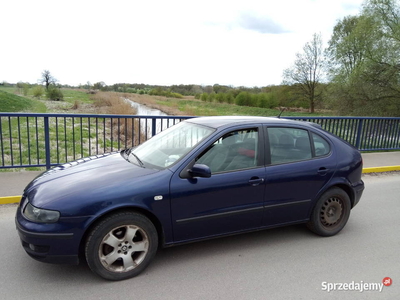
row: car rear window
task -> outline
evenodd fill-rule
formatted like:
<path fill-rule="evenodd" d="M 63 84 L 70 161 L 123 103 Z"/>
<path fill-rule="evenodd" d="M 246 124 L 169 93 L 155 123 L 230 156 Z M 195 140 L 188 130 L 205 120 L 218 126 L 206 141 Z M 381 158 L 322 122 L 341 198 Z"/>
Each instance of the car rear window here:
<path fill-rule="evenodd" d="M 315 152 L 315 156 L 317 157 L 327 155 L 330 151 L 330 146 L 328 142 L 325 139 L 318 135 L 314 133 L 312 133 L 313 140 Z"/>
<path fill-rule="evenodd" d="M 312 150 L 309 135 L 307 130 L 296 128 L 272 127 L 268 129 L 268 134 L 270 149 L 271 160 L 271 164 L 276 164 L 292 162 L 304 160 L 312 158 Z"/>

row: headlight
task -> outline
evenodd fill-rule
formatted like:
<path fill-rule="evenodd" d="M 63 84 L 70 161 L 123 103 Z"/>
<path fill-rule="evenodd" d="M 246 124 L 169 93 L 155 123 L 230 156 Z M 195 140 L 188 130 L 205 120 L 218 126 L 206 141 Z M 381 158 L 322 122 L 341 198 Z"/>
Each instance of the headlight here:
<path fill-rule="evenodd" d="M 48 210 L 37 208 L 32 205 L 28 202 L 23 211 L 23 215 L 29 220 L 34 222 L 45 223 L 53 223 L 58 221 L 60 216 L 60 214 L 58 211 Z"/>

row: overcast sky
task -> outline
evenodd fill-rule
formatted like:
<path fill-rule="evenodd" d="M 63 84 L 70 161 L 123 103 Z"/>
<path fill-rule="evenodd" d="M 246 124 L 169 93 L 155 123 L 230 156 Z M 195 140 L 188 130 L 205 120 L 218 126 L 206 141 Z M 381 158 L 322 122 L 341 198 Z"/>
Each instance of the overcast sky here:
<path fill-rule="evenodd" d="M 325 44 L 330 39 L 334 25 L 345 16 L 359 14 L 363 0 L 198 0 L 107 0 L 7 0 L 1 4 L 0 82 L 15 83 L 19 81 L 35 83 L 40 79 L 42 71 L 46 69 L 62 84 L 76 85 L 103 81 L 108 85 L 116 83 L 140 83 L 161 85 L 184 84 L 218 84 L 238 86 L 267 86 L 281 83 L 283 70 L 291 66 L 297 52 L 301 52 L 304 44 L 311 40 L 314 33 L 321 33 Z"/>

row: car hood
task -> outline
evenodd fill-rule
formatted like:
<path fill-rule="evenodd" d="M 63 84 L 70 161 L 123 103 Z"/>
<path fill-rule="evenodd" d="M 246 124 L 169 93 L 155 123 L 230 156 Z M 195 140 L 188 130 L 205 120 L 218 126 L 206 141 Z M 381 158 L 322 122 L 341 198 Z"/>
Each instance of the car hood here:
<path fill-rule="evenodd" d="M 34 179 L 26 188 L 24 193 L 30 200 L 34 206 L 45 208 L 52 208 L 51 202 L 57 201 L 58 206 L 60 202 L 85 201 L 84 199 L 90 198 L 103 199 L 115 194 L 119 191 L 134 184 L 133 180 L 145 176 L 159 172 L 158 170 L 143 168 L 129 162 L 123 158 L 121 153 L 111 153 L 82 159 L 55 167 L 43 173 Z"/>

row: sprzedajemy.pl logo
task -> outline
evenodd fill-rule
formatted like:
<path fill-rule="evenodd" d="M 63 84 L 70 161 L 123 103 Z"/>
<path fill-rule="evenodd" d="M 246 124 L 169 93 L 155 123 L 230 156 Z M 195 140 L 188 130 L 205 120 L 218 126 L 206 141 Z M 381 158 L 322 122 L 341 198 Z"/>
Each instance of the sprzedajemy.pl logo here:
<path fill-rule="evenodd" d="M 330 292 L 333 291 L 356 291 L 360 292 L 369 291 L 377 291 L 382 292 L 384 286 L 389 287 L 392 283 L 392 279 L 389 277 L 385 277 L 382 281 L 382 283 L 370 283 L 362 281 L 358 282 L 352 281 L 353 282 L 341 283 L 333 283 L 327 282 L 325 281 L 321 283 L 323 292 L 324 291 Z"/>

